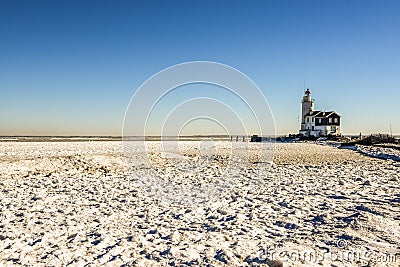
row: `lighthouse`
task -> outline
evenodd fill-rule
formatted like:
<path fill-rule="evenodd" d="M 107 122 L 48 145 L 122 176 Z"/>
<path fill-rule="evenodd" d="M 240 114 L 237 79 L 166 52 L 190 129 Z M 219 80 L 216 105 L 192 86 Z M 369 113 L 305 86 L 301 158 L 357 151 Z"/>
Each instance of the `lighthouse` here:
<path fill-rule="evenodd" d="M 311 93 L 309 89 L 307 89 L 303 97 L 302 102 L 301 126 L 299 134 L 305 137 L 313 137 L 315 138 L 323 136 L 340 136 L 340 126 L 341 116 L 333 111 L 328 111 L 328 112 L 321 110 L 314 111 L 314 101 L 311 97 Z"/>
<path fill-rule="evenodd" d="M 301 118 L 302 118 L 301 126 L 301 130 L 306 130 L 306 115 L 313 112 L 314 110 L 314 102 L 311 97 L 311 93 L 309 89 L 308 88 L 305 92 L 305 95 L 303 96 L 302 105 L 302 114 Z"/>

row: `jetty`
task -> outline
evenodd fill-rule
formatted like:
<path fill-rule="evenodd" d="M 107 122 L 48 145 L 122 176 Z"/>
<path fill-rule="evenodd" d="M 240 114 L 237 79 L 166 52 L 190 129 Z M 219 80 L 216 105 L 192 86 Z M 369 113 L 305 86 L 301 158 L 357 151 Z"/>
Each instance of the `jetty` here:
<path fill-rule="evenodd" d="M 371 134 L 370 136 L 364 137 L 360 136 L 358 139 L 345 142 L 341 142 L 341 146 L 346 146 L 363 145 L 372 146 L 370 145 L 389 144 L 400 144 L 399 140 L 388 134 Z"/>

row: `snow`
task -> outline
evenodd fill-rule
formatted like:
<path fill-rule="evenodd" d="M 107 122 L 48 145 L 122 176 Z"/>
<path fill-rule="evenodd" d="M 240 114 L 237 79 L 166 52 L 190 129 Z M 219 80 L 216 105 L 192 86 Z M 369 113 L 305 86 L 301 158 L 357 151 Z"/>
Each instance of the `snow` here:
<path fill-rule="evenodd" d="M 127 264 L 131 266 L 281 266 L 310 266 L 319 264 L 323 266 L 398 266 L 400 259 L 400 187 L 399 162 L 389 159 L 385 160 L 367 156 L 369 148 L 359 147 L 366 153 L 309 143 L 277 143 L 272 163 L 254 163 L 256 159 L 248 156 L 244 146 L 235 156 L 244 163 L 232 168 L 238 181 L 211 201 L 182 206 L 165 203 L 135 183 L 135 176 L 150 171 L 146 166 L 138 166 L 135 172 L 127 166 L 121 142 L 96 141 L 92 142 L 0 142 L 0 265 L 66 265 L 81 266 L 86 264 L 116 266 Z M 193 160 L 205 169 L 185 178 L 188 185 L 215 182 L 213 177 L 224 178 L 223 171 L 229 158 L 229 142 L 216 141 L 214 150 L 218 157 L 211 157 L 208 150 L 203 158 L 195 141 L 182 142 L 184 157 L 162 157 L 159 142 L 149 142 L 152 167 L 167 175 L 169 181 L 183 181 L 184 170 Z M 376 152 L 389 154 L 393 152 L 382 149 Z M 311 252 L 317 255 L 317 259 L 309 258 Z"/>

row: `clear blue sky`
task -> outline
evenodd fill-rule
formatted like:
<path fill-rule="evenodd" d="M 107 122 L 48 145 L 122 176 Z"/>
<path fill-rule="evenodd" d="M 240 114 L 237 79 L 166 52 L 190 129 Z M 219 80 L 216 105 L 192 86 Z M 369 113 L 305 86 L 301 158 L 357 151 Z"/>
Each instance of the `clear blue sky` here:
<path fill-rule="evenodd" d="M 313 93 L 318 109 L 335 110 L 343 116 L 342 128 L 345 134 L 379 132 L 388 132 L 391 123 L 394 133 L 400 134 L 400 28 L 400 1 L 337 0 L 333 1 L 89 1 L 36 1 L 0 0 L 0 135 L 120 135 L 125 110 L 133 93 L 148 77 L 166 67 L 186 61 L 203 60 L 220 62 L 236 68 L 248 75 L 263 91 L 274 114 L 278 133 L 298 132 L 298 120 L 304 80 Z"/>

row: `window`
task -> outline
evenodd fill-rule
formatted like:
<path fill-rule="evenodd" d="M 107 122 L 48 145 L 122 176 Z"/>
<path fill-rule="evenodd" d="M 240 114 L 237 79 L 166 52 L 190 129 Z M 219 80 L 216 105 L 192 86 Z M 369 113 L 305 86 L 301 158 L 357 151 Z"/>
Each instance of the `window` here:
<path fill-rule="evenodd" d="M 332 123 L 332 118 L 329 118 L 329 123 Z"/>
<path fill-rule="evenodd" d="M 338 123 L 339 119 L 338 118 L 334 118 L 334 122 L 337 123 Z"/>

